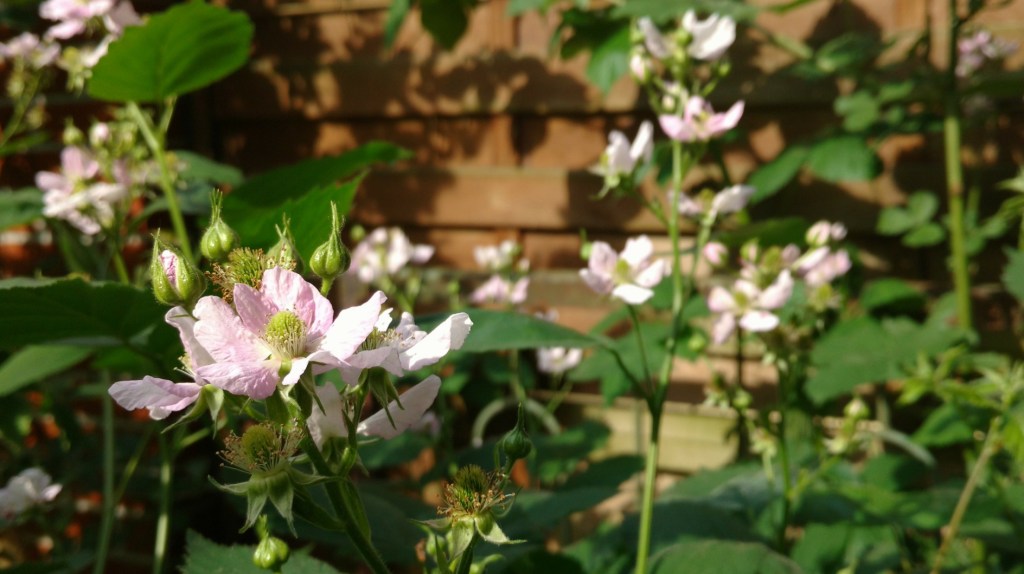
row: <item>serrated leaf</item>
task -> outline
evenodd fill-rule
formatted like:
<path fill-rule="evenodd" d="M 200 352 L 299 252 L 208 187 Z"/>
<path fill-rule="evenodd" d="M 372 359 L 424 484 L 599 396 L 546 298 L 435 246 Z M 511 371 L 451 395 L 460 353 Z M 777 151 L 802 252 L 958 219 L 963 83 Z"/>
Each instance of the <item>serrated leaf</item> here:
<path fill-rule="evenodd" d="M 52 345 L 27 346 L 13 354 L 0 365 L 0 397 L 5 396 L 26 386 L 61 372 L 85 359 L 94 352 L 90 349 L 76 346 Z"/>
<path fill-rule="evenodd" d="M 0 190 L 0 231 L 16 225 L 21 225 L 30 223 L 41 218 L 43 207 L 42 192 L 34 187 L 11 191 Z"/>
<path fill-rule="evenodd" d="M 99 99 L 120 102 L 161 102 L 169 97 L 185 94 L 212 84 L 240 68 L 247 61 L 253 34 L 253 26 L 245 12 L 231 11 L 200 2 L 189 2 L 176 5 L 161 13 L 153 15 L 141 26 L 128 27 L 121 38 L 111 43 L 107 53 L 93 69 L 88 86 L 89 95 Z"/>
<path fill-rule="evenodd" d="M 99 282 L 86 282 L 79 279 L 48 280 L 12 279 L 0 281 L 0 308 L 5 309 L 0 315 L 0 348 L 13 348 L 31 344 L 70 342 L 84 346 L 100 346 L 124 343 L 162 321 L 164 310 L 148 291 L 122 284 Z"/>
<path fill-rule="evenodd" d="M 223 546 L 212 542 L 190 529 L 186 536 L 186 555 L 185 562 L 181 569 L 181 574 L 266 574 L 266 570 L 256 567 L 251 561 L 256 546 L 239 545 Z M 281 574 L 340 574 L 339 571 L 327 564 L 300 552 L 293 551 L 289 559 L 281 569 Z"/>
<path fill-rule="evenodd" d="M 863 137 L 851 135 L 840 135 L 820 141 L 812 147 L 806 161 L 806 166 L 821 179 L 831 182 L 869 181 L 881 172 L 881 164 L 875 153 L 868 145 Z"/>
<path fill-rule="evenodd" d="M 653 562 L 651 572 L 655 574 L 680 574 L 694 572 L 714 572 L 718 574 L 803 574 L 799 566 L 785 556 L 777 553 L 761 543 L 712 540 L 680 542 L 659 554 Z"/>
<path fill-rule="evenodd" d="M 757 203 L 774 195 L 788 184 L 800 171 L 810 151 L 808 147 L 803 145 L 796 145 L 788 148 L 771 161 L 757 168 L 748 178 L 747 183 L 757 189 L 749 201 L 752 203 Z"/>

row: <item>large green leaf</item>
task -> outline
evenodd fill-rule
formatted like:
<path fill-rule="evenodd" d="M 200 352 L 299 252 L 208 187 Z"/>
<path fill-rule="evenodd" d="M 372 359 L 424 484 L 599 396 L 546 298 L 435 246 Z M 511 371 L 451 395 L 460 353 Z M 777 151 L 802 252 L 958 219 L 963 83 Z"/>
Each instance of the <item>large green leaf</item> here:
<path fill-rule="evenodd" d="M 165 12 L 151 16 L 142 26 L 127 28 L 121 38 L 110 45 L 108 52 L 93 69 L 88 88 L 90 95 L 99 99 L 121 102 L 159 102 L 169 97 L 180 95 L 208 86 L 238 69 L 247 61 L 253 34 L 253 26 L 246 13 L 228 10 L 199 2 L 189 2 L 173 6 Z"/>
<path fill-rule="evenodd" d="M 0 308 L 5 309 L 0 315 L 0 348 L 9 348 L 42 343 L 61 342 L 92 346 L 118 344 L 131 340 L 145 330 L 162 321 L 164 310 L 148 291 L 116 283 L 86 282 L 79 279 L 51 280 L 12 279 L 0 282 Z"/>
<path fill-rule="evenodd" d="M 830 182 L 865 181 L 873 179 L 881 171 L 881 164 L 875 153 L 861 136 L 849 135 L 841 135 L 820 141 L 811 149 L 806 162 L 807 167 L 820 178 Z"/>
<path fill-rule="evenodd" d="M 254 565 L 252 559 L 255 546 L 236 545 L 232 546 L 223 546 L 210 541 L 194 531 L 189 530 L 186 539 L 186 554 L 185 563 L 181 568 L 181 574 L 264 574 L 268 572 Z M 306 554 L 293 550 L 291 555 L 280 571 L 284 574 L 339 574 L 338 570 Z"/>
<path fill-rule="evenodd" d="M 800 567 L 786 557 L 775 552 L 763 544 L 752 542 L 743 542 L 716 540 L 682 542 L 671 546 L 655 557 L 651 569 L 654 574 L 679 574 L 697 572 L 713 572 L 717 574 L 802 574 Z"/>
<path fill-rule="evenodd" d="M 464 352 L 486 352 L 519 349 L 531 349 L 545 347 L 559 347 L 586 348 L 601 344 L 602 340 L 578 332 L 563 326 L 529 315 L 517 312 L 480 309 L 466 309 L 473 323 L 471 331 L 462 348 Z M 449 315 L 445 313 L 417 318 L 417 325 L 428 331 L 443 321 Z"/>
<path fill-rule="evenodd" d="M 924 294 L 904 281 L 897 279 L 887 278 L 874 281 L 866 285 L 860 297 L 860 303 L 864 308 L 874 312 L 883 311 L 897 311 L 907 313 L 920 311 L 926 302 Z"/>
<path fill-rule="evenodd" d="M 330 230 L 330 201 L 337 203 L 340 212 L 346 213 L 349 209 L 364 170 L 377 163 L 389 163 L 408 157 L 409 152 L 386 142 L 371 142 L 340 155 L 313 159 L 263 173 L 248 180 L 224 198 L 223 217 L 239 234 L 244 244 L 265 247 L 275 244 L 278 238 L 274 225 L 280 225 L 284 214 L 289 217 L 297 248 L 302 256 L 308 258 L 316 247 L 326 239 Z"/>
<path fill-rule="evenodd" d="M 612 35 L 601 42 L 593 51 L 586 71 L 588 79 L 598 87 L 602 92 L 607 93 L 618 79 L 629 70 L 630 29 L 628 22 Z"/>
<path fill-rule="evenodd" d="M 466 3 L 462 0 L 420 0 L 421 8 L 421 25 L 433 36 L 434 40 L 446 49 L 451 50 L 464 35 L 469 23 L 469 15 L 467 11 Z"/>
<path fill-rule="evenodd" d="M 0 367 L 0 396 L 4 396 L 47 377 L 61 372 L 83 360 L 91 354 L 92 350 L 84 347 L 60 345 L 36 345 L 26 347 L 11 355 Z"/>
<path fill-rule="evenodd" d="M 42 211 L 43 207 L 42 194 L 38 189 L 28 188 L 14 191 L 6 191 L 0 190 L 0 231 L 16 225 L 26 224 L 34 221 L 42 217 Z"/>
<path fill-rule="evenodd" d="M 774 195 L 788 184 L 799 172 L 807 158 L 810 150 L 804 145 L 795 145 L 786 149 L 771 161 L 757 168 L 748 178 L 747 183 L 757 189 L 750 199 L 751 203 L 756 203 Z"/>

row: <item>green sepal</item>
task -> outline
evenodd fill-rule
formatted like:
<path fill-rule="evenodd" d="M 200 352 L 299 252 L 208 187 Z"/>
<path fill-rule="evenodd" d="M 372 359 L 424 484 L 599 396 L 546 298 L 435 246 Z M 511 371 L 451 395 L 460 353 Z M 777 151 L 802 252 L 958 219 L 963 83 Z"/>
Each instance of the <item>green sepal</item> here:
<path fill-rule="evenodd" d="M 247 481 L 243 483 L 229 484 L 220 484 L 211 477 L 207 478 L 217 489 L 230 494 L 237 495 L 246 496 L 247 500 L 247 506 L 246 519 L 245 523 L 239 532 L 244 532 L 253 526 L 259 518 L 266 503 L 270 489 L 260 487 L 251 481 Z"/>
<path fill-rule="evenodd" d="M 292 512 L 292 505 L 294 497 L 294 490 L 290 472 L 281 475 L 275 476 L 267 480 L 269 486 L 268 493 L 270 501 L 281 516 L 285 519 L 292 534 L 297 536 L 294 526 L 294 520 Z"/>
<path fill-rule="evenodd" d="M 404 408 L 401 404 L 398 392 L 393 383 L 390 374 L 382 368 L 378 367 L 374 367 L 367 371 L 368 375 L 366 380 L 370 390 L 377 402 L 382 406 L 390 423 L 394 428 L 395 424 L 389 409 L 389 405 L 393 400 L 400 408 Z"/>
<path fill-rule="evenodd" d="M 360 495 L 353 482 L 346 477 L 342 477 L 340 483 L 340 489 L 344 503 L 354 519 L 360 530 L 367 538 L 371 538 L 371 532 L 369 522 Z"/>
<path fill-rule="evenodd" d="M 506 534 L 502 531 L 491 513 L 487 512 L 477 516 L 474 520 L 477 531 L 484 540 L 493 544 L 500 545 L 518 544 L 524 542 L 524 540 L 513 540 L 508 538 Z"/>
<path fill-rule="evenodd" d="M 476 529 L 473 518 L 464 518 L 453 521 L 451 529 L 447 536 L 450 543 L 450 559 L 453 561 L 462 555 L 470 546 L 476 533 Z"/>
<path fill-rule="evenodd" d="M 224 399 L 224 391 L 216 386 L 210 385 L 204 385 L 197 400 L 186 414 L 170 425 L 164 428 L 162 432 L 165 433 L 187 423 L 199 419 L 206 411 L 210 414 L 213 424 L 212 432 L 215 438 L 218 427 L 218 420 L 219 414 L 223 407 Z"/>

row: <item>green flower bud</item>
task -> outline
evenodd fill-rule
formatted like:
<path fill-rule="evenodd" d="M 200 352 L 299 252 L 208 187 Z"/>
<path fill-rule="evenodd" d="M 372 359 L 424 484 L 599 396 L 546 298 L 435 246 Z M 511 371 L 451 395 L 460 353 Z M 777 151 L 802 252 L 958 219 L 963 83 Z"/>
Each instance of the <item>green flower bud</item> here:
<path fill-rule="evenodd" d="M 222 261 L 226 259 L 231 251 L 239 245 L 240 241 L 236 232 L 225 223 L 221 217 L 221 211 L 223 195 L 218 189 L 211 194 L 212 211 L 210 224 L 200 240 L 200 251 L 204 256 L 212 261 Z"/>
<path fill-rule="evenodd" d="M 299 261 L 299 257 L 290 228 L 290 221 L 285 215 L 281 226 L 274 225 L 280 240 L 266 253 L 274 265 L 288 269 L 295 269 Z"/>
<path fill-rule="evenodd" d="M 310 269 L 325 281 L 332 281 L 348 269 L 351 262 L 350 254 L 340 240 L 341 233 L 344 222 L 339 218 L 336 206 L 332 201 L 331 205 L 332 213 L 332 228 L 330 234 L 325 242 L 316 248 L 310 260 Z"/>
<path fill-rule="evenodd" d="M 72 120 L 68 119 L 62 134 L 62 139 L 65 146 L 75 146 L 82 145 L 85 141 L 85 137 L 82 131 L 73 124 Z"/>
<path fill-rule="evenodd" d="M 206 279 L 202 272 L 197 268 L 186 258 L 157 239 L 154 243 L 150 270 L 154 295 L 162 303 L 172 306 L 182 305 L 187 309 L 191 309 L 206 289 Z"/>
<path fill-rule="evenodd" d="M 517 423 L 515 427 L 504 436 L 501 441 L 500 447 L 504 452 L 510 463 L 520 459 L 526 458 L 532 452 L 533 448 L 532 442 L 525 428 L 525 410 L 524 405 L 520 402 L 518 413 Z"/>
<path fill-rule="evenodd" d="M 290 550 L 287 544 L 283 540 L 270 536 L 260 541 L 255 550 L 253 556 L 253 564 L 260 568 L 274 572 L 279 572 L 281 568 L 287 561 L 290 555 Z"/>

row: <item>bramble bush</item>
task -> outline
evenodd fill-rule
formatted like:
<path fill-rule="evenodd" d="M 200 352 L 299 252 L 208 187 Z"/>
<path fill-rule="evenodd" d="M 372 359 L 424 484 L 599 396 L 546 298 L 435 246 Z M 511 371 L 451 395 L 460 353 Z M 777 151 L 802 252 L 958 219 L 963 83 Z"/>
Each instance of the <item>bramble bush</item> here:
<path fill-rule="evenodd" d="M 928 43 L 944 37 L 927 28 L 909 42 L 876 42 L 855 31 L 814 46 L 759 28 L 761 11 L 786 14 L 811 2 L 798 0 L 760 7 L 733 0 L 604 4 L 511 1 L 509 12 L 557 11 L 561 21 L 553 41 L 563 58 L 590 51 L 588 76 L 604 90 L 625 74 L 641 87 L 653 116 L 632 135 L 613 130 L 593 171 L 602 183 L 594 200 L 635 201 L 664 226 L 664 239 L 632 236 L 620 250 L 604 241 L 583 241 L 581 279 L 610 312 L 586 334 L 559 325 L 554 311 L 526 312 L 531 266 L 514 241 L 476 247 L 475 259 L 488 280 L 476 285 L 430 273 L 434 247 L 415 244 L 399 229 L 345 225 L 367 170 L 407 158 L 408 152 L 383 141 L 251 176 L 198 154 L 168 147 L 178 99 L 228 77 L 247 62 L 254 24 L 243 12 L 192 1 L 141 17 L 127 0 L 49 0 L 0 6 L 0 23 L 47 31 L 12 35 L 0 48 L 9 102 L 0 139 L 0 161 L 46 141 L 45 91 L 61 78 L 68 92 L 108 103 L 103 119 L 64 127 L 59 167 L 36 174 L 35 187 L 0 193 L 0 228 L 28 225 L 50 234 L 61 259 L 32 276 L 0 280 L 0 394 L 5 398 L 0 420 L 0 563 L 14 572 L 122 571 L 247 572 L 421 571 L 454 574 L 485 571 L 793 573 L 838 572 L 1023 572 L 1024 365 L 983 341 L 973 317 L 971 258 L 989 248 L 1005 252 L 1004 288 L 1019 304 L 1024 295 L 1024 173 L 998 186 L 1008 194 L 997 211 L 982 212 L 983 179 L 962 169 L 963 130 L 987 125 L 1005 96 L 1020 97 L 1020 79 L 1001 65 L 1017 48 L 976 24 L 978 15 L 1002 2 L 950 2 L 944 66 L 933 66 Z M 870 180 L 881 168 L 874 149 L 891 136 L 940 133 L 945 145 L 946 195 L 921 190 L 882 212 L 876 229 L 910 247 L 947 246 L 951 293 L 928 293 L 895 278 L 863 281 L 857 250 L 838 221 L 751 220 L 750 208 L 811 177 L 830 182 Z M 795 59 L 783 73 L 811 85 L 839 86 L 834 123 L 806 141 L 794 142 L 739 183 L 721 159 L 724 140 L 743 138 L 744 102 L 721 102 L 715 90 L 734 72 L 729 50 L 747 27 Z M 732 414 L 739 446 L 734 462 L 656 489 L 668 390 L 678 361 L 705 362 L 712 348 L 757 354 L 778 376 L 772 400 L 757 401 L 742 383 L 716 372 L 707 383 L 706 404 Z M 594 421 L 567 428 L 556 413 L 577 382 L 597 381 L 606 401 L 631 394 L 648 413 L 643 456 L 592 457 L 611 431 Z M 594 509 L 639 474 L 636 512 L 575 537 L 558 528 L 574 513 Z M 459 42 L 476 1 L 421 0 L 422 25 L 446 48 Z M 365 288 L 356 305 L 340 309 L 335 287 L 342 276 Z M 427 287 L 449 296 L 445 312 L 422 314 L 421 296 Z M 391 40 L 415 3 L 392 2 L 385 33 Z M 687 175 L 704 164 L 718 166 L 718 178 L 689 189 Z M 493 437 L 486 430 L 515 416 L 515 423 Z"/>

